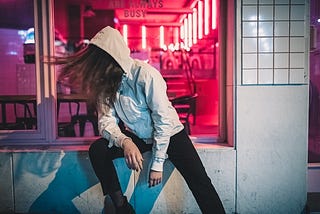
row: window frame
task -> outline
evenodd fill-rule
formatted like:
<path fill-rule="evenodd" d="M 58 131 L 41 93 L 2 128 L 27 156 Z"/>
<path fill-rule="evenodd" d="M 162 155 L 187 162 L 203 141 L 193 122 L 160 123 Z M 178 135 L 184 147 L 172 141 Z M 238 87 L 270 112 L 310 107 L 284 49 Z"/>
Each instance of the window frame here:
<path fill-rule="evenodd" d="M 58 137 L 56 111 L 57 113 L 57 98 L 56 87 L 55 66 L 42 62 L 43 56 L 50 57 L 54 55 L 54 2 L 50 0 L 39 1 L 34 0 L 34 17 L 36 61 L 35 64 L 36 69 L 37 123 L 37 130 L 0 130 L 0 134 L 1 146 L 12 145 L 87 145 L 99 137 Z M 233 28 L 233 22 L 227 21 L 227 13 L 229 3 L 219 0 L 220 15 L 219 26 L 219 36 L 218 40 L 219 46 L 219 53 L 217 61 L 220 75 L 218 75 L 219 89 L 219 132 L 217 136 L 205 135 L 199 137 L 195 137 L 191 135 L 191 139 L 196 143 L 222 143 L 227 146 L 233 146 L 233 116 L 234 112 L 233 108 L 227 110 L 227 106 L 232 105 L 233 90 L 227 90 L 227 85 L 233 85 L 233 81 L 234 59 L 226 56 L 233 55 L 234 45 L 230 45 L 226 44 L 236 37 L 230 32 Z M 227 33 L 228 38 L 224 37 Z M 225 25 L 226 21 L 229 25 Z M 229 66 L 231 62 L 233 66 Z"/>

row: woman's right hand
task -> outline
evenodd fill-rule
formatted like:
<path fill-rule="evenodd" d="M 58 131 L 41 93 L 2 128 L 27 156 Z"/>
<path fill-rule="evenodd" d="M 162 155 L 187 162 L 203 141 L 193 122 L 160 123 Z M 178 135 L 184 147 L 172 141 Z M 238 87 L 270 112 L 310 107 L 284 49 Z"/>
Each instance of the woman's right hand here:
<path fill-rule="evenodd" d="M 138 171 L 142 170 L 143 166 L 142 168 L 143 159 L 142 155 L 138 148 L 131 139 L 127 138 L 128 139 L 125 139 L 122 145 L 122 147 L 124 151 L 124 157 L 127 165 L 129 169 L 132 169 Z"/>

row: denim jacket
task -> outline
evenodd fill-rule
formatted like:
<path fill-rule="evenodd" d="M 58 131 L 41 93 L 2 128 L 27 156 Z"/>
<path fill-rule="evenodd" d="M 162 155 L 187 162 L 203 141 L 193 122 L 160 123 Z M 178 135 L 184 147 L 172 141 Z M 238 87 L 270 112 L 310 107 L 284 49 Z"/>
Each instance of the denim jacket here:
<path fill-rule="evenodd" d="M 105 35 L 98 34 L 91 40 L 91 44 L 96 45 L 109 53 L 119 64 L 125 72 L 119 89 L 116 95 L 116 99 L 113 107 L 109 107 L 102 103 L 99 109 L 99 128 L 101 135 L 109 141 L 109 147 L 114 145 L 120 147 L 123 141 L 127 136 L 122 133 L 118 125 L 119 119 L 123 121 L 127 129 L 149 144 L 153 144 L 152 155 L 151 169 L 158 171 L 163 171 L 163 164 L 167 156 L 166 154 L 170 139 L 170 137 L 181 131 L 183 127 L 175 110 L 168 98 L 166 92 L 167 89 L 166 84 L 159 71 L 150 65 L 142 61 L 130 58 L 130 52 L 119 32 L 109 27 L 105 28 Z"/>

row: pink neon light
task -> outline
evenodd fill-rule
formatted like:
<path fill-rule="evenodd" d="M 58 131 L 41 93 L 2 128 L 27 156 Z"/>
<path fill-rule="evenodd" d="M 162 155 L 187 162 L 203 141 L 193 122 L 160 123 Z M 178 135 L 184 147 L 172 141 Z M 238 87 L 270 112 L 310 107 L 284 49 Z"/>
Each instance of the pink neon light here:
<path fill-rule="evenodd" d="M 180 28 L 176 27 L 174 29 L 174 43 L 178 43 L 179 41 L 179 29 Z"/>
<path fill-rule="evenodd" d="M 204 0 L 204 23 L 205 27 L 204 30 L 204 34 L 207 35 L 209 34 L 209 0 Z"/>
<path fill-rule="evenodd" d="M 160 26 L 160 48 L 164 48 L 164 27 L 162 26 Z"/>
<path fill-rule="evenodd" d="M 180 39 L 182 39 L 183 41 L 184 37 L 184 25 L 181 25 L 180 28 Z"/>
<path fill-rule="evenodd" d="M 184 44 L 187 48 L 188 44 L 188 20 L 186 17 L 184 20 Z"/>
<path fill-rule="evenodd" d="M 142 26 L 142 49 L 146 49 L 146 27 L 144 26 Z"/>
<path fill-rule="evenodd" d="M 203 3 L 204 2 L 200 1 L 198 3 L 198 39 L 202 39 L 203 37 Z"/>
<path fill-rule="evenodd" d="M 216 20 L 217 11 L 215 10 L 217 10 L 216 6 L 217 8 L 216 1 L 217 0 L 212 0 L 212 29 L 216 29 L 217 25 Z"/>
<path fill-rule="evenodd" d="M 193 37 L 192 35 L 193 39 L 193 44 L 196 44 L 197 42 L 197 9 L 195 8 L 193 8 L 193 12 L 192 16 L 193 20 L 192 19 L 193 27 Z"/>
<path fill-rule="evenodd" d="M 192 14 L 188 14 L 188 46 L 191 47 L 192 47 L 192 41 L 193 43 L 192 38 Z"/>
<path fill-rule="evenodd" d="M 125 43 L 128 45 L 128 30 L 127 25 L 123 25 L 123 35 Z"/>

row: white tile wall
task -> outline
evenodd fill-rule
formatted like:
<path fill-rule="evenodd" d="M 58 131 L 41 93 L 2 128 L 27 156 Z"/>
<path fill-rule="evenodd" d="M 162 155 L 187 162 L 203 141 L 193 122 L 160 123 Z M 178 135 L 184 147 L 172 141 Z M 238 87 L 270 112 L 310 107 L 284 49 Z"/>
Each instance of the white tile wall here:
<path fill-rule="evenodd" d="M 259 68 L 272 68 L 273 66 L 273 54 L 260 54 L 258 55 L 258 59 L 259 63 L 258 64 Z"/>
<path fill-rule="evenodd" d="M 288 20 L 289 18 L 289 6 L 287 5 L 278 5 L 280 6 L 276 6 L 275 9 L 275 20 Z"/>
<path fill-rule="evenodd" d="M 262 4 L 267 4 L 271 5 L 272 3 L 272 1 L 268 0 L 259 0 L 259 3 Z"/>
<path fill-rule="evenodd" d="M 289 36 L 289 22 L 287 21 L 283 22 L 275 22 L 274 36 Z"/>
<path fill-rule="evenodd" d="M 288 69 L 274 69 L 274 84 L 287 84 L 289 83 L 289 79 L 288 79 L 289 77 L 288 73 L 289 73 Z"/>
<path fill-rule="evenodd" d="M 250 68 L 248 69 L 253 68 L 257 68 L 257 55 L 255 54 L 243 54 L 243 68 L 247 69 Z"/>
<path fill-rule="evenodd" d="M 293 20 L 304 20 L 304 15 L 305 15 L 304 11 L 305 7 L 304 5 L 292 5 L 291 8 L 290 19 Z"/>
<path fill-rule="evenodd" d="M 289 82 L 293 84 L 299 84 L 304 83 L 305 79 L 304 74 L 304 69 L 290 69 L 290 77 Z"/>
<path fill-rule="evenodd" d="M 262 6 L 260 7 L 259 8 L 259 20 L 272 20 L 273 16 L 273 7 L 271 6 Z"/>
<path fill-rule="evenodd" d="M 289 4 L 289 0 L 275 0 L 275 4 Z"/>
<path fill-rule="evenodd" d="M 257 38 L 244 38 L 243 41 L 243 53 L 248 53 L 252 52 L 256 53 L 257 51 Z"/>
<path fill-rule="evenodd" d="M 291 53 L 290 56 L 290 68 L 303 68 L 304 66 L 304 53 Z"/>
<path fill-rule="evenodd" d="M 243 0 L 243 3 L 246 4 L 256 4 L 257 2 L 257 0 Z"/>
<path fill-rule="evenodd" d="M 305 45 L 305 41 L 304 37 L 292 37 L 294 38 L 290 38 L 290 52 L 304 52 L 305 48 L 306 48 Z"/>
<path fill-rule="evenodd" d="M 305 26 L 304 21 L 292 21 L 290 24 L 290 32 L 291 36 L 304 36 L 305 34 Z"/>
<path fill-rule="evenodd" d="M 259 38 L 259 52 L 272 52 L 273 50 L 273 39 L 271 38 Z"/>
<path fill-rule="evenodd" d="M 243 69 L 243 84 L 255 84 L 259 83 L 257 81 L 257 70 L 255 69 Z"/>
<path fill-rule="evenodd" d="M 305 0 L 291 0 L 291 3 L 294 4 L 305 4 Z"/>
<path fill-rule="evenodd" d="M 289 64 L 289 57 L 288 53 L 275 53 L 274 56 L 274 62 L 275 60 L 274 68 L 288 68 Z"/>
<path fill-rule="evenodd" d="M 257 22 L 243 22 L 243 36 L 248 37 L 252 36 L 256 36 L 257 34 Z"/>
<path fill-rule="evenodd" d="M 259 22 L 259 31 L 258 36 L 262 36 L 260 37 L 267 36 L 273 36 L 273 22 Z"/>
<path fill-rule="evenodd" d="M 244 6 L 243 9 L 243 20 L 249 20 L 254 21 L 252 20 L 257 20 L 257 6 Z"/>
<path fill-rule="evenodd" d="M 288 51 L 289 47 L 289 39 L 286 37 L 280 37 L 278 38 L 274 38 L 274 51 L 277 52 L 284 52 Z"/>
<path fill-rule="evenodd" d="M 258 79 L 258 83 L 261 84 L 272 84 L 273 82 L 273 70 L 271 69 L 260 69 L 259 72 Z"/>
<path fill-rule="evenodd" d="M 306 6 L 304 0 L 276 0 L 272 1 L 268 0 L 242 0 L 242 7 L 242 79 L 241 84 L 305 84 L 307 80 L 305 76 L 305 53 L 307 50 L 305 39 L 306 35 Z"/>

